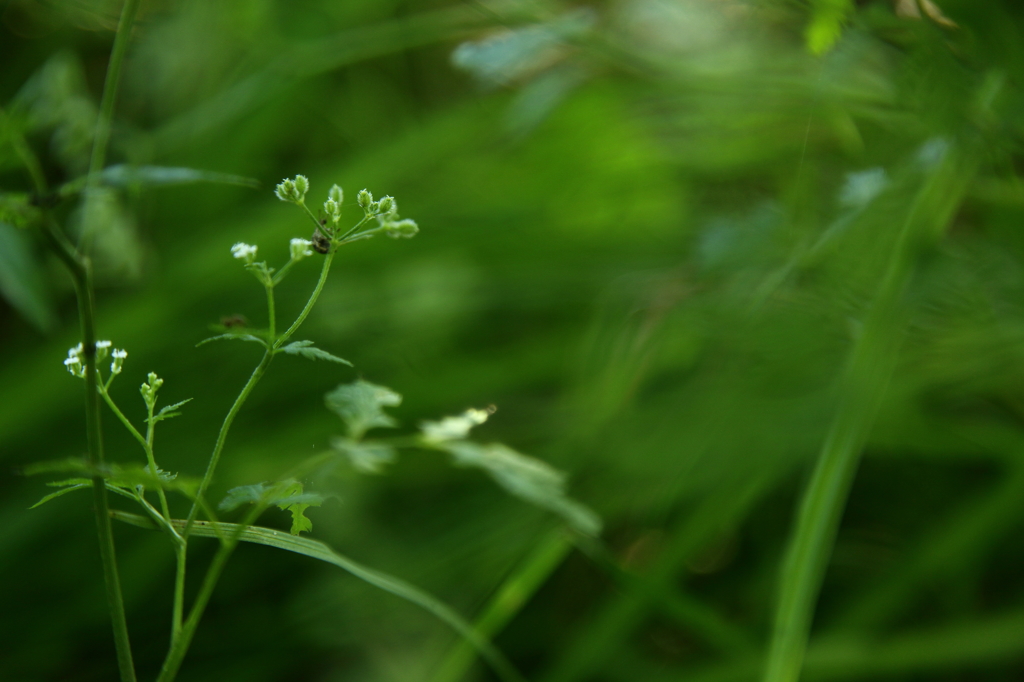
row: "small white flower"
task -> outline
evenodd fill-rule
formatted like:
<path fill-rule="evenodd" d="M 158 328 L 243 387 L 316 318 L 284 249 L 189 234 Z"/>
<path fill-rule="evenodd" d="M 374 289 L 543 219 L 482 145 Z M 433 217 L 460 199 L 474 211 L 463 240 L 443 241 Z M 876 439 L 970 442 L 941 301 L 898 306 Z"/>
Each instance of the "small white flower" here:
<path fill-rule="evenodd" d="M 110 367 L 111 374 L 118 374 L 122 371 L 122 367 L 124 360 L 127 356 L 126 350 L 120 349 L 114 349 L 112 353 L 113 360 Z"/>
<path fill-rule="evenodd" d="M 110 348 L 113 343 L 109 340 L 102 340 L 96 342 L 96 349 L 106 348 Z"/>
<path fill-rule="evenodd" d="M 71 349 L 69 352 L 69 357 L 64 360 L 64 364 L 70 374 L 79 378 L 84 378 L 85 374 L 85 370 L 80 357 L 75 351 L 77 349 Z"/>
<path fill-rule="evenodd" d="M 312 241 L 300 238 L 294 238 L 290 240 L 290 254 L 292 260 L 299 260 L 314 253 L 311 251 Z"/>
<path fill-rule="evenodd" d="M 240 242 L 238 242 L 231 247 L 231 252 L 235 259 L 243 259 L 247 261 L 247 263 L 251 263 L 255 257 L 257 252 L 257 246 L 247 244 Z"/>

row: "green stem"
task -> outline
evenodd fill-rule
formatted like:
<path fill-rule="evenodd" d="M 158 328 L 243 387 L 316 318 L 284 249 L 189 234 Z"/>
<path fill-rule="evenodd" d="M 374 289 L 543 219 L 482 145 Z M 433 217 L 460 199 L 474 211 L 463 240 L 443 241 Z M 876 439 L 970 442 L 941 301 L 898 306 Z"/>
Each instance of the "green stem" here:
<path fill-rule="evenodd" d="M 141 0 L 125 0 L 118 26 L 111 55 L 106 74 L 92 150 L 88 174 L 90 187 L 95 187 L 99 181 L 98 175 L 104 165 L 111 132 L 111 126 L 124 59 L 129 45 L 133 23 Z"/>
<path fill-rule="evenodd" d="M 143 446 L 151 472 L 156 477 L 157 471 L 153 449 L 154 429 L 155 425 L 152 421 L 153 409 L 149 407 L 149 418 L 146 438 L 140 433 L 117 406 L 111 398 L 107 389 L 110 382 L 103 386 L 98 386 L 99 392 L 110 409 L 132 435 Z M 164 518 L 169 519 L 171 518 L 165 492 L 162 488 L 157 488 L 158 493 Z"/>
<path fill-rule="evenodd" d="M 151 403 L 147 404 L 148 417 L 147 422 L 147 432 L 145 441 L 146 445 L 146 453 L 151 475 L 159 478 L 158 469 L 155 459 L 154 451 L 155 429 L 154 412 L 155 400 Z M 171 516 L 165 492 L 162 487 L 158 487 L 157 491 L 164 517 L 169 520 Z"/>
<path fill-rule="evenodd" d="M 304 321 L 309 314 L 316 302 L 325 284 L 335 253 L 334 249 L 332 251 L 325 255 L 324 262 L 319 279 L 315 288 L 302 311 L 290 327 L 277 339 L 271 344 L 274 351 L 287 341 Z"/>
<path fill-rule="evenodd" d="M 207 605 L 222 572 L 231 554 L 237 545 L 243 533 L 266 508 L 257 504 L 228 538 L 226 542 L 222 542 L 204 578 L 199 592 L 186 620 L 173 638 L 171 647 L 161 669 L 157 682 L 171 682 L 176 676 Z M 191 524 L 187 521 L 184 532 L 188 532 Z"/>
<path fill-rule="evenodd" d="M 269 328 L 268 339 L 271 345 L 273 344 L 276 333 L 276 319 L 275 312 L 274 289 L 273 284 L 266 284 L 265 288 L 267 300 L 269 323 Z"/>
<path fill-rule="evenodd" d="M 234 402 L 224 420 L 220 429 L 214 449 L 199 487 L 188 517 L 183 537 L 187 539 L 201 506 L 201 502 L 210 484 L 224 446 L 228 432 L 238 412 L 256 385 L 265 373 L 273 357 L 272 349 L 268 349 Z"/>

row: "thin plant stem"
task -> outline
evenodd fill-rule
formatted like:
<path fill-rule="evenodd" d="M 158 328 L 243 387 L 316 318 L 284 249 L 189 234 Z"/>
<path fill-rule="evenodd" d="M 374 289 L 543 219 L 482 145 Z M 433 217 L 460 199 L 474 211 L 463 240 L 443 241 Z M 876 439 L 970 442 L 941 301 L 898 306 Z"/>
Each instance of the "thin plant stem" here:
<path fill-rule="evenodd" d="M 97 384 L 96 363 L 95 305 L 92 294 L 91 262 L 75 250 L 52 220 L 47 220 L 43 230 L 53 250 L 67 267 L 71 275 L 77 297 L 82 335 L 83 356 L 85 360 L 87 455 L 89 463 L 94 467 L 100 467 L 104 461 L 101 425 L 100 392 Z M 105 588 L 112 623 L 121 682 L 134 682 L 135 678 L 122 594 L 117 570 L 115 549 L 109 513 L 109 507 L 105 480 L 93 476 L 94 506 Z"/>
<path fill-rule="evenodd" d="M 316 302 L 322 290 L 327 278 L 335 253 L 333 248 L 325 257 L 320 276 L 315 288 L 303 309 L 290 327 L 277 339 L 272 343 L 272 348 L 276 350 L 294 334 L 309 314 Z"/>
<path fill-rule="evenodd" d="M 276 328 L 274 292 L 274 288 L 273 283 L 265 285 L 267 300 L 269 324 L 269 334 L 268 334 L 270 343 L 273 344 L 276 334 Z"/>
<path fill-rule="evenodd" d="M 250 526 L 265 509 L 265 505 L 256 505 L 228 538 L 221 544 L 204 577 L 202 584 L 187 618 L 173 639 L 171 648 L 162 666 L 157 682 L 171 682 L 175 678 L 211 596 L 231 554 L 238 544 L 243 531 Z M 190 529 L 186 522 L 185 533 Z"/>

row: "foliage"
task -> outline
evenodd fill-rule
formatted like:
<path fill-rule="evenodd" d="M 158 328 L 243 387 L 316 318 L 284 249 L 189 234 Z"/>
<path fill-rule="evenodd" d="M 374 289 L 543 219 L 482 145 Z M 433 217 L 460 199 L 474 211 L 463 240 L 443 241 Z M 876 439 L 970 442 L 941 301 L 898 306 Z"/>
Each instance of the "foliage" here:
<path fill-rule="evenodd" d="M 381 239 L 346 246 L 298 338 L 356 365 L 279 357 L 238 414 L 207 496 L 216 502 L 241 483 L 295 479 L 326 499 L 301 537 L 276 509 L 262 517 L 279 541 L 318 542 L 426 588 L 465 615 L 532 681 L 760 679 L 781 609 L 810 629 L 804 657 L 785 647 L 808 679 L 1016 679 L 1022 671 L 1020 389 L 1024 372 L 1020 157 L 1023 12 L 1015 3 L 949 0 L 844 2 L 648 0 L 593 3 L 202 3 L 143 7 L 128 50 L 109 151 L 89 220 L 81 193 L 119 3 L 8 3 L 0 32 L 0 240 L 0 340 L 9 360 L 0 367 L 0 450 L 9 468 L 83 457 L 82 388 L 55 361 L 79 341 L 71 286 L 34 225 L 47 210 L 94 254 L 99 335 L 126 344 L 131 355 L 107 392 L 144 441 L 147 416 L 134 392 L 151 366 L 168 378 L 168 404 L 193 396 L 155 441 L 161 469 L 195 475 L 234 399 L 272 335 L 248 274 L 272 283 L 290 237 L 314 240 L 317 222 L 337 214 L 317 205 L 296 233 L 294 209 L 269 198 L 277 179 L 307 170 L 317 195 L 325 178 L 395 194 L 423 227 L 413 249 Z M 180 678 L 432 680 L 492 679 L 459 638 L 430 615 L 339 575 L 338 566 L 240 541 Z M 0 679 L 114 679 L 117 667 L 104 619 L 89 500 L 70 493 L 27 512 L 45 493 L 76 489 L 93 469 L 53 475 L 70 484 L 47 491 L 37 476 L 2 478 L 3 613 L 25 614 L 0 625 Z M 118 523 L 113 526 L 138 670 L 158 670 L 171 613 L 168 535 Z M 523 493 L 521 477 L 557 501 L 562 477 L 487 445 L 498 440 L 570 474 L 571 491 L 605 521 L 599 537 L 564 531 L 566 517 L 481 484 L 482 474 Z M 323 395 L 358 380 L 399 389 L 402 403 L 378 406 L 383 416 L 407 427 L 356 429 L 323 409 Z M 274 291 L 281 316 L 301 312 L 316 278 L 304 259 Z M 807 571 L 785 598 L 781 580 L 795 529 L 829 521 L 801 555 Z M 429 440 L 467 424 L 417 419 L 494 403 L 501 412 L 455 441 Z M 108 465 L 126 466 L 142 443 L 104 413 Z M 235 526 L 196 526 L 194 579 Z M 824 451 L 841 454 L 837 486 L 810 486 Z M 261 245 L 251 269 L 224 267 L 233 243 Z M 347 226 L 364 215 L 350 190 L 338 209 Z M 191 499 L 167 492 L 174 520 L 185 517 Z M 249 343 L 190 346 L 213 334 Z M 33 172 L 47 180 L 48 193 L 33 189 Z M 136 504 L 113 492 L 118 510 Z"/>

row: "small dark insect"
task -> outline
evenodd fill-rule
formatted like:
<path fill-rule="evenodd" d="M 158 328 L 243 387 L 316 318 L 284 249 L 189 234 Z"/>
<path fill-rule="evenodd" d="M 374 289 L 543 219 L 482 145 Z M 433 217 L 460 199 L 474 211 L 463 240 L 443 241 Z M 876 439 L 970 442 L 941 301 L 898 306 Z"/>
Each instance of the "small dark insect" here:
<path fill-rule="evenodd" d="M 221 325 L 226 328 L 247 327 L 248 325 L 248 320 L 242 314 L 235 314 L 221 318 Z"/>
<path fill-rule="evenodd" d="M 318 229 L 316 229 L 311 237 L 312 247 L 315 251 L 321 254 L 325 254 L 329 253 L 331 244 L 330 240 Z"/>

